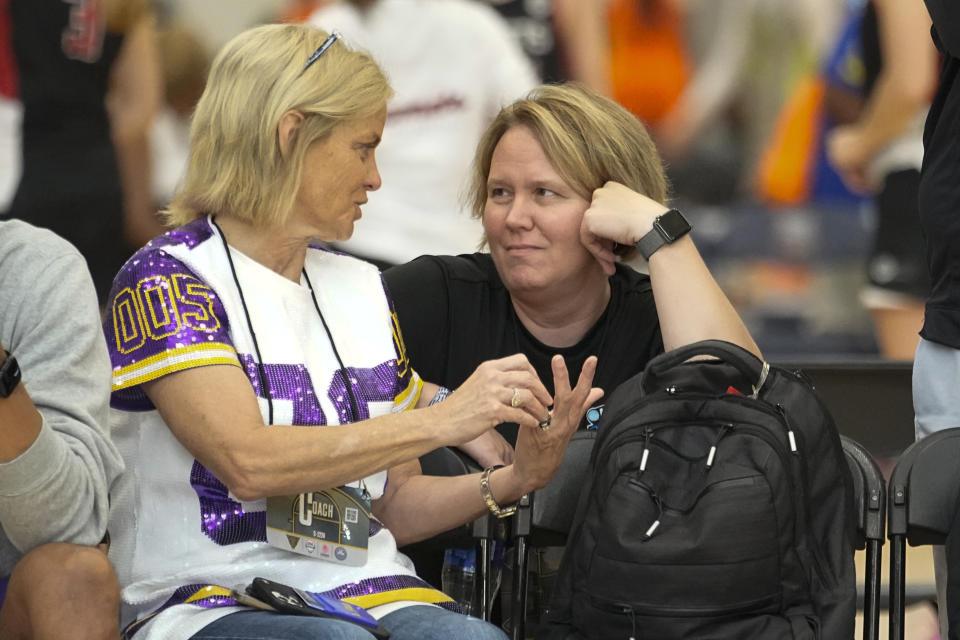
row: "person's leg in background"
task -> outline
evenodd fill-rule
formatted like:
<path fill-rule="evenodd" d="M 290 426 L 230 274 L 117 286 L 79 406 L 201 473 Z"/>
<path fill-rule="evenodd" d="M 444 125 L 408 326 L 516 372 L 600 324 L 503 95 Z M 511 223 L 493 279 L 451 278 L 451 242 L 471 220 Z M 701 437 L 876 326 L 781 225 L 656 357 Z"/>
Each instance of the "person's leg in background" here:
<path fill-rule="evenodd" d="M 960 350 L 925 340 L 921 338 L 914 358 L 913 381 L 913 395 L 915 415 L 915 431 L 917 439 L 947 428 L 960 427 L 960 394 L 958 388 L 960 377 Z M 934 546 L 933 553 L 940 617 L 941 637 L 947 638 L 946 601 L 947 571 L 945 554 L 943 546 Z"/>
<path fill-rule="evenodd" d="M 0 640 L 57 640 L 65 638 L 80 640 L 119 640 L 119 586 L 115 572 L 105 552 L 101 549 L 62 543 L 50 543 L 36 548 L 25 555 L 12 571 L 0 612 Z"/>
<path fill-rule="evenodd" d="M 882 356 L 896 360 L 910 360 L 916 351 L 924 316 L 925 300 L 930 290 L 930 280 L 927 272 L 925 247 L 922 235 L 916 224 L 919 215 L 917 196 L 919 188 L 920 174 L 917 169 L 907 169 L 892 172 L 885 176 L 881 190 L 875 197 L 876 227 L 874 241 L 867 265 L 867 274 L 870 285 L 861 294 L 861 301 L 872 315 L 878 345 Z"/>

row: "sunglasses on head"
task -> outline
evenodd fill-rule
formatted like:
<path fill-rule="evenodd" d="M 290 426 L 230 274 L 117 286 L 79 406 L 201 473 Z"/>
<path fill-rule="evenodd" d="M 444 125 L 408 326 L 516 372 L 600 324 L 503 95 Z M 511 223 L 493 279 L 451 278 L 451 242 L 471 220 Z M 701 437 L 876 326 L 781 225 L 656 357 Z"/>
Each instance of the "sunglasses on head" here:
<path fill-rule="evenodd" d="M 309 58 L 298 76 L 303 74 L 316 60 L 320 58 L 323 54 L 335 41 L 341 37 L 339 32 L 334 31 L 329 36 L 315 51 Z"/>

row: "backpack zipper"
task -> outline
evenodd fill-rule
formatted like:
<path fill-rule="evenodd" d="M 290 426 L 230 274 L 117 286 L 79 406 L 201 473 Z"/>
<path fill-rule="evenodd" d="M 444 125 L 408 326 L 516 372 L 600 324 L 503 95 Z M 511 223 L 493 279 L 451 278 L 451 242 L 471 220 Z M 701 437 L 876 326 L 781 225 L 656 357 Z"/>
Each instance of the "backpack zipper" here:
<path fill-rule="evenodd" d="M 790 457 L 799 456 L 790 445 L 791 437 L 785 436 L 786 444 L 764 425 L 743 422 L 735 427 L 738 431 L 745 431 L 754 435 L 767 443 L 780 459 L 781 466 L 785 471 L 789 490 L 794 502 L 801 504 L 801 509 L 796 518 L 795 535 L 813 537 L 808 525 L 808 507 L 805 493 L 802 486 L 798 486 L 794 481 Z M 764 401 L 746 399 L 749 404 L 743 403 L 749 408 L 754 408 L 776 419 L 786 434 L 793 430 L 786 423 L 785 412 L 782 407 L 778 410 Z M 641 432 L 645 438 L 649 432 L 652 441 L 652 433 L 660 427 L 689 425 L 722 427 L 731 423 L 711 423 L 700 421 L 677 422 L 672 420 L 646 424 Z M 639 439 L 636 435 L 632 436 L 619 434 L 601 448 L 611 450 Z M 828 584 L 821 562 L 814 549 L 810 548 L 809 553 L 815 571 L 823 584 Z M 598 463 L 604 464 L 610 453 L 605 451 L 598 452 L 594 447 Z M 742 399 L 738 396 L 723 396 L 724 400 L 731 400 L 740 405 Z M 801 478 L 805 484 L 807 482 L 804 465 L 798 462 L 801 468 Z M 706 399 L 713 399 L 717 396 L 706 396 Z M 809 591 L 813 585 L 807 585 Z M 789 455 L 785 449 L 791 450 Z M 659 519 L 655 524 L 659 527 Z M 795 436 L 791 441 L 796 442 Z"/>
<path fill-rule="evenodd" d="M 589 596 L 591 604 L 602 611 L 624 615 L 636 615 L 658 617 L 705 617 L 740 614 L 753 612 L 757 609 L 776 604 L 780 598 L 779 594 L 772 594 L 754 600 L 735 604 L 728 607 L 676 607 L 622 602 L 610 600 L 593 595 Z"/>

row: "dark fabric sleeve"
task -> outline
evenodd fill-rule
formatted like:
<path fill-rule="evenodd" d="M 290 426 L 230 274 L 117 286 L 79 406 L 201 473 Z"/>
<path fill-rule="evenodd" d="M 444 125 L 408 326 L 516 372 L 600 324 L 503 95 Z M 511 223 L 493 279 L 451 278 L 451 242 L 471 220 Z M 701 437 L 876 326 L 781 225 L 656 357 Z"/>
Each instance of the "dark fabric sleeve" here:
<path fill-rule="evenodd" d="M 960 4 L 955 0 L 925 0 L 926 5 L 933 22 L 933 26 L 940 44 L 947 54 L 955 58 L 960 58 Z"/>
<path fill-rule="evenodd" d="M 443 383 L 446 371 L 446 349 L 449 333 L 449 292 L 446 274 L 441 260 L 431 256 L 423 256 L 405 264 L 390 268 L 383 273 L 386 290 L 396 311 L 398 322 L 411 365 L 425 381 Z"/>

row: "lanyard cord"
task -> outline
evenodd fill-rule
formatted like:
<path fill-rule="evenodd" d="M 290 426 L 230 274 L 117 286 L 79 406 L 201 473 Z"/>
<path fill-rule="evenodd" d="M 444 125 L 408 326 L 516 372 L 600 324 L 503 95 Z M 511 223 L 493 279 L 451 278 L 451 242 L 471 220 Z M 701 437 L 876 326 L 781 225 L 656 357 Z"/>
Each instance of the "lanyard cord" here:
<path fill-rule="evenodd" d="M 356 412 L 357 402 L 346 368 L 336 346 L 334 339 L 318 303 L 315 292 L 306 270 L 304 266 L 302 273 L 305 280 L 310 291 L 315 308 L 324 328 L 330 344 L 338 363 L 350 400 L 350 414 L 353 422 L 358 422 L 358 416 Z"/>
<path fill-rule="evenodd" d="M 228 261 L 233 279 L 239 296 L 258 362 L 256 366 L 258 379 L 266 397 L 268 405 L 268 424 L 273 424 L 273 407 L 271 394 L 267 386 L 266 377 L 262 356 L 245 299 L 225 236 L 213 217 L 211 217 L 211 222 L 219 233 Z M 350 380 L 329 328 L 319 306 L 312 284 L 304 266 L 302 273 L 310 291 L 313 302 L 337 361 L 350 399 L 350 413 L 353 422 L 357 422 L 358 418 L 355 407 L 358 406 Z M 365 482 L 361 478 L 362 495 L 365 500 L 369 500 L 370 495 Z"/>
<path fill-rule="evenodd" d="M 268 425 L 273 423 L 273 407 L 271 393 L 268 386 L 262 356 L 242 289 L 236 271 L 226 238 L 215 219 L 211 216 L 211 222 L 219 233 L 228 261 L 233 279 L 239 296 L 253 344 L 257 359 L 256 368 L 258 379 L 268 404 Z"/>
<path fill-rule="evenodd" d="M 268 405 L 268 424 L 273 424 L 273 407 L 271 394 L 267 385 L 262 356 L 245 299 L 225 236 L 212 217 L 211 221 L 217 229 L 221 238 L 228 261 L 233 279 L 239 296 L 258 361 L 256 367 L 259 383 L 264 391 Z M 319 305 L 311 282 L 305 268 L 301 271 L 310 291 L 313 302 L 337 361 L 350 399 L 350 414 L 353 422 L 358 422 L 358 416 L 356 412 L 357 401 L 344 364 Z"/>

